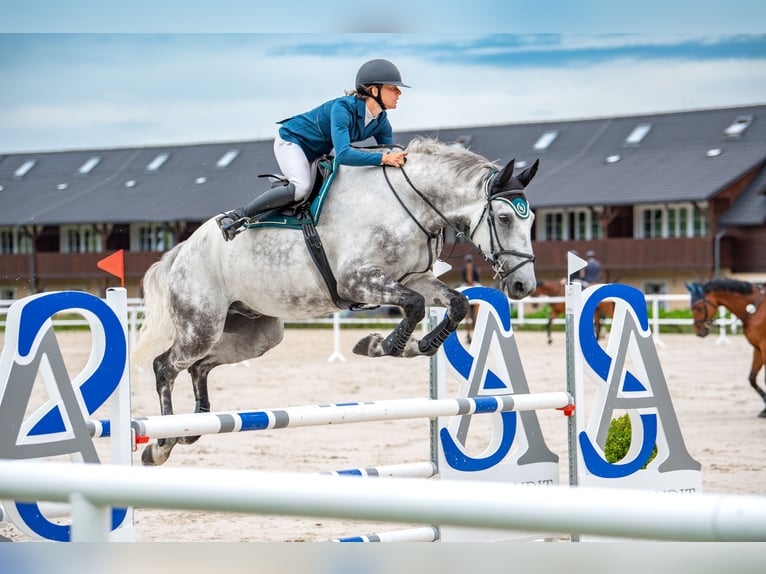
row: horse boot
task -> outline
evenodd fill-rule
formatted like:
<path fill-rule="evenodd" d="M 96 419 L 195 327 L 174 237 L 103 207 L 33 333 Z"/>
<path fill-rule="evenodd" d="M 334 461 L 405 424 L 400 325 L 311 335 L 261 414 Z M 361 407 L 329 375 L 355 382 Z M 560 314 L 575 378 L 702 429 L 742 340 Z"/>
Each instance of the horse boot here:
<path fill-rule="evenodd" d="M 288 205 L 294 201 L 295 185 L 290 182 L 286 184 L 274 187 L 261 194 L 244 207 L 217 215 L 216 220 L 226 242 L 235 238 L 239 233 L 245 229 L 245 225 L 274 209 Z"/>

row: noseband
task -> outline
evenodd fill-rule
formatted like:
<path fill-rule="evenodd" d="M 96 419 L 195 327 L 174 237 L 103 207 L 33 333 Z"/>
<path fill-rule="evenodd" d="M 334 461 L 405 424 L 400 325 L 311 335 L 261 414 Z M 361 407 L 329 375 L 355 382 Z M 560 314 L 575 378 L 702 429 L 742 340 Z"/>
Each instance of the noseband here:
<path fill-rule="evenodd" d="M 717 307 L 715 304 L 709 301 L 704 297 L 695 302 L 692 306 L 692 311 L 699 307 L 700 304 L 702 304 L 704 313 L 704 318 L 696 320 L 694 322 L 695 329 L 698 325 L 702 325 L 706 327 L 710 327 L 713 323 L 713 321 Z M 708 305 L 714 308 L 714 312 L 712 316 L 708 314 Z"/>

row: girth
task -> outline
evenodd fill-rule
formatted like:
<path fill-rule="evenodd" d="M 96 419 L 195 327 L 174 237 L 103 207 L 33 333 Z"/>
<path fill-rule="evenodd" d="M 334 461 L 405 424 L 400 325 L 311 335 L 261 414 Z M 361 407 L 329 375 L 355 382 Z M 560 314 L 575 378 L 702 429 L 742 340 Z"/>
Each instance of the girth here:
<path fill-rule="evenodd" d="M 358 310 L 366 310 L 378 308 L 378 305 L 369 305 L 344 299 L 338 294 L 337 287 L 337 283 L 324 250 L 321 239 L 314 224 L 313 218 L 310 213 L 307 204 L 303 204 L 305 207 L 301 211 L 298 216 L 309 253 L 317 269 L 323 278 L 332 298 L 333 302 L 338 308 L 355 311 Z"/>

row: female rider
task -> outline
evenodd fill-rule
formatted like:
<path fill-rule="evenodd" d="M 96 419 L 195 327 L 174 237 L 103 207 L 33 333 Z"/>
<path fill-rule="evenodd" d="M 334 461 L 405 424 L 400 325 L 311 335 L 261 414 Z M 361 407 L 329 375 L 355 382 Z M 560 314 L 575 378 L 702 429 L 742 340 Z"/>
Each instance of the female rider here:
<path fill-rule="evenodd" d="M 334 150 L 338 164 L 356 166 L 386 165 L 400 168 L 406 160 L 406 151 L 377 152 L 354 149 L 350 144 L 373 137 L 379 145 L 393 145 L 392 129 L 385 110 L 395 109 L 401 92 L 400 87 L 411 87 L 403 83 L 399 71 L 395 65 L 385 59 L 375 59 L 364 63 L 357 72 L 354 91 L 344 96 L 330 100 L 307 112 L 279 122 L 281 126 L 274 142 L 274 154 L 287 183 L 269 189 L 242 208 L 220 214 L 215 218 L 226 241 L 231 240 L 244 229 L 244 225 L 259 214 L 303 200 L 309 193 L 313 184 L 312 161 Z"/>

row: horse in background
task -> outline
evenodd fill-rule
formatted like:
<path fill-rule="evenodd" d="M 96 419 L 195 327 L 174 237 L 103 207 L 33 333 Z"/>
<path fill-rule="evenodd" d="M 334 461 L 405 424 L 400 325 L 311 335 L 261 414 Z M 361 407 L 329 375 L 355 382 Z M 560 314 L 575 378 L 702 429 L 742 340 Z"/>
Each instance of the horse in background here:
<path fill-rule="evenodd" d="M 433 140 L 416 138 L 408 144 L 407 164 L 401 168 L 338 166 L 319 213 L 296 228 L 281 225 L 258 227 L 244 232 L 233 242 L 225 242 L 213 217 L 167 253 L 147 271 L 144 280 L 146 314 L 133 356 L 136 364 L 151 358 L 162 415 L 173 414 L 172 389 L 181 370 L 190 372 L 195 398 L 195 412 L 210 412 L 207 377 L 217 366 L 259 357 L 283 341 L 285 319 L 315 318 L 344 309 L 389 305 L 401 308 L 404 318 L 387 336 L 372 332 L 354 345 L 353 352 L 368 357 L 403 357 L 432 356 L 466 316 L 468 299 L 436 278 L 432 268 L 442 250 L 445 229 L 470 231 L 464 236 L 471 247 L 490 263 L 510 299 L 527 297 L 536 287 L 531 231 L 534 220 L 524 190 L 537 172 L 538 162 L 515 174 L 513 159 L 502 167 L 471 151 Z M 194 443 L 200 437 L 164 438 L 144 448 L 143 464 L 164 464 L 176 443 Z M 430 305 L 447 308 L 446 318 L 419 339 L 414 333 Z M 315 264 L 319 245 L 325 265 Z"/>
<path fill-rule="evenodd" d="M 564 298 L 566 294 L 565 284 L 559 281 L 546 281 L 542 280 L 537 282 L 533 295 L 535 297 L 547 296 L 552 297 L 560 297 Z M 594 314 L 594 331 L 598 340 L 600 336 L 603 322 L 606 317 L 613 318 L 615 304 L 611 301 L 606 300 L 599 303 Z M 566 306 L 565 301 L 547 302 L 550 310 L 546 327 L 547 340 L 548 344 L 552 344 L 552 324 L 555 319 L 565 314 L 566 310 Z"/>
<path fill-rule="evenodd" d="M 754 349 L 748 381 L 766 405 L 766 392 L 757 385 L 757 376 L 766 359 L 766 290 L 765 284 L 758 284 L 727 278 L 717 278 L 703 284 L 687 283 L 686 286 L 691 295 L 690 303 L 694 321 L 694 329 L 697 336 L 704 337 L 708 334 L 719 307 L 725 307 L 742 322 L 744 335 Z M 758 416 L 766 419 L 766 406 Z"/>

